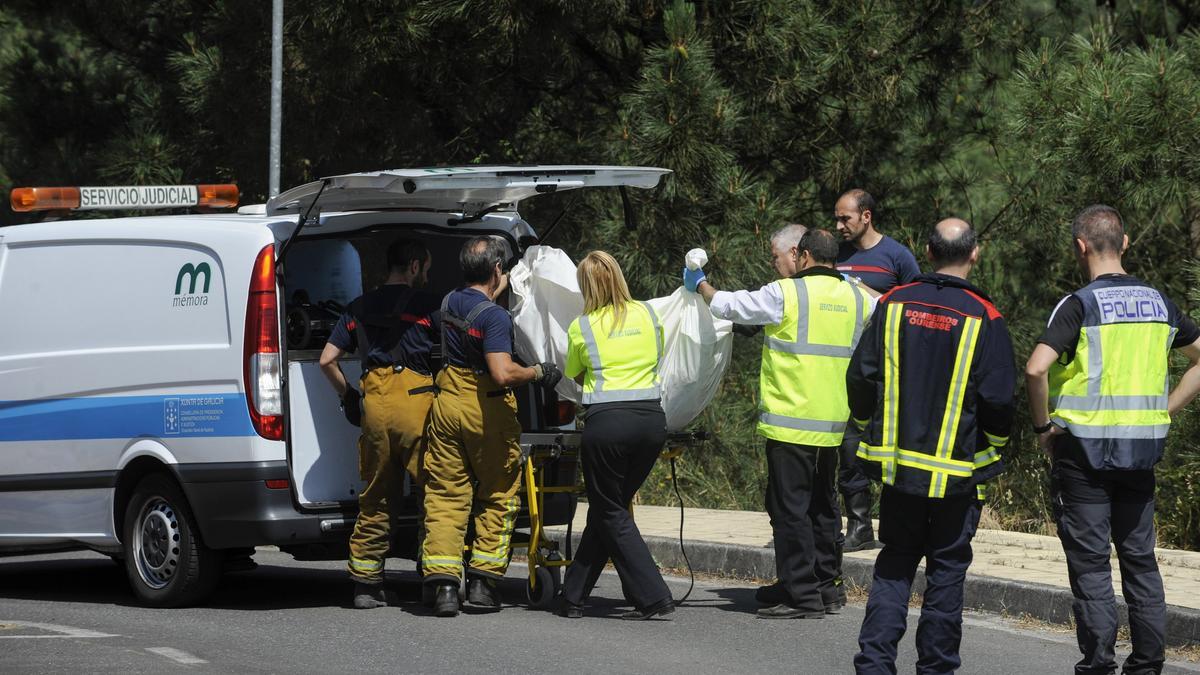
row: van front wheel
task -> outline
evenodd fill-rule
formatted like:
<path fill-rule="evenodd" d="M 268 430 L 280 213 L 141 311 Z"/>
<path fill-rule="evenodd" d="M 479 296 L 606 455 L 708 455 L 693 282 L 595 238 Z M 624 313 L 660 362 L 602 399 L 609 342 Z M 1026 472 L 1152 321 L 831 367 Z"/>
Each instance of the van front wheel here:
<path fill-rule="evenodd" d="M 176 607 L 193 603 L 212 591 L 219 579 L 221 568 L 218 552 L 207 548 L 201 542 L 195 520 L 181 490 L 173 480 L 163 474 L 150 474 L 139 483 L 126 509 L 123 528 L 126 572 L 133 591 L 144 604 L 156 607 Z"/>

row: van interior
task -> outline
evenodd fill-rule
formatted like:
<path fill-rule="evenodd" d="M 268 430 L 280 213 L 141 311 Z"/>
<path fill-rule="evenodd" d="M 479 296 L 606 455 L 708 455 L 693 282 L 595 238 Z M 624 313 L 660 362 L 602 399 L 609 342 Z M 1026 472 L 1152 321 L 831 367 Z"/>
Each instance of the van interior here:
<path fill-rule="evenodd" d="M 287 248 L 281 296 L 285 325 L 281 327 L 286 355 L 285 405 L 290 460 L 296 500 L 302 509 L 312 511 L 338 511 L 351 514 L 357 509 L 357 494 L 364 484 L 359 475 L 357 444 L 359 429 L 346 421 L 339 407 L 340 401 L 318 366 L 319 355 L 345 306 L 358 295 L 383 283 L 387 277 L 386 250 L 399 237 L 418 238 L 428 246 L 432 259 L 426 289 L 440 297 L 462 284 L 458 259 L 461 246 L 468 238 L 484 233 L 477 229 L 452 231 L 427 225 L 400 226 L 386 222 L 343 232 L 302 235 Z M 518 408 L 524 431 L 543 430 L 560 422 L 557 397 L 531 385 L 518 390 Z M 399 527 L 415 527 L 421 495 L 406 475 L 401 508 L 393 510 L 393 522 Z M 357 354 L 348 353 L 339 362 L 349 382 L 356 386 L 361 372 Z M 563 467 L 563 478 L 573 481 L 574 466 Z M 496 230 L 509 244 L 511 253 L 516 247 L 516 241 Z M 440 350 L 434 348 L 434 369 L 440 367 Z M 498 305 L 507 306 L 507 293 L 498 299 Z M 352 515 L 344 526 L 353 527 Z M 570 519 L 565 512 L 559 519 Z"/>

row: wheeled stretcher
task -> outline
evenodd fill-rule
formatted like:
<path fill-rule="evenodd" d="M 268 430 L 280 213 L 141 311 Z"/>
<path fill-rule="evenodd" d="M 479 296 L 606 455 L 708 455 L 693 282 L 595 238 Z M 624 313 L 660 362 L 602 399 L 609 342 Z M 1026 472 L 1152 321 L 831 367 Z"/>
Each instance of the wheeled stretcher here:
<path fill-rule="evenodd" d="M 579 480 L 580 434 L 576 432 L 565 432 L 560 434 L 525 434 L 522 445 L 522 472 L 529 523 L 529 538 L 514 537 L 514 547 L 527 547 L 528 582 L 525 587 L 530 608 L 549 609 L 562 584 L 562 569 L 572 563 L 572 522 L 578 497 L 584 494 L 584 488 Z M 547 501 L 559 495 L 565 496 L 569 506 L 566 535 L 561 543 L 548 537 L 544 528 Z M 686 449 L 698 447 L 708 438 L 704 431 L 671 433 L 660 457 L 671 460 L 678 458 Z"/>

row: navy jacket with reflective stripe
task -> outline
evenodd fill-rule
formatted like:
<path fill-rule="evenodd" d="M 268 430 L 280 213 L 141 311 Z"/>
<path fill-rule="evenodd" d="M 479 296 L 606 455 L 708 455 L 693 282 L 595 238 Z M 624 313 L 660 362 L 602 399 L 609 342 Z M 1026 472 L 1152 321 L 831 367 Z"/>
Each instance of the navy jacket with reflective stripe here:
<path fill-rule="evenodd" d="M 978 318 L 978 338 L 967 370 L 957 432 L 952 439 L 952 460 L 968 461 L 1007 441 L 1013 420 L 1016 371 L 1011 340 L 1003 318 L 984 294 L 963 280 L 949 275 L 923 274 L 912 283 L 897 287 L 880 298 L 870 324 L 856 349 L 847 372 L 847 388 L 852 419 L 868 420 L 861 440 L 868 446 L 881 446 L 883 439 L 884 378 L 887 371 L 885 337 L 889 305 L 903 304 L 898 330 L 899 382 L 896 389 L 898 404 L 895 419 L 895 445 L 902 450 L 936 456 L 947 405 L 947 394 L 952 383 L 959 338 L 966 324 L 965 317 Z M 901 464 L 894 467 L 893 487 L 910 494 L 928 497 L 934 473 Z M 975 486 L 1004 471 L 1002 459 L 974 470 L 970 477 L 942 477 L 948 482 L 944 496 L 973 492 Z M 882 480 L 880 462 L 859 460 L 864 472 L 875 481 Z"/>

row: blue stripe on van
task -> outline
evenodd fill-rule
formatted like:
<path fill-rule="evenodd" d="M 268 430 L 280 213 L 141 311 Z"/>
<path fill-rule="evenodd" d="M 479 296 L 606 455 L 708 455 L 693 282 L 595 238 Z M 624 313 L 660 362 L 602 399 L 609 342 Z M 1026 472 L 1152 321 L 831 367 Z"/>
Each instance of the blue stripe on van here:
<path fill-rule="evenodd" d="M 223 437 L 255 435 L 248 411 L 245 395 L 240 393 L 218 393 L 216 394 L 93 397 L 31 400 L 0 401 L 0 441 L 31 441 L 99 439 L 150 437 Z"/>

